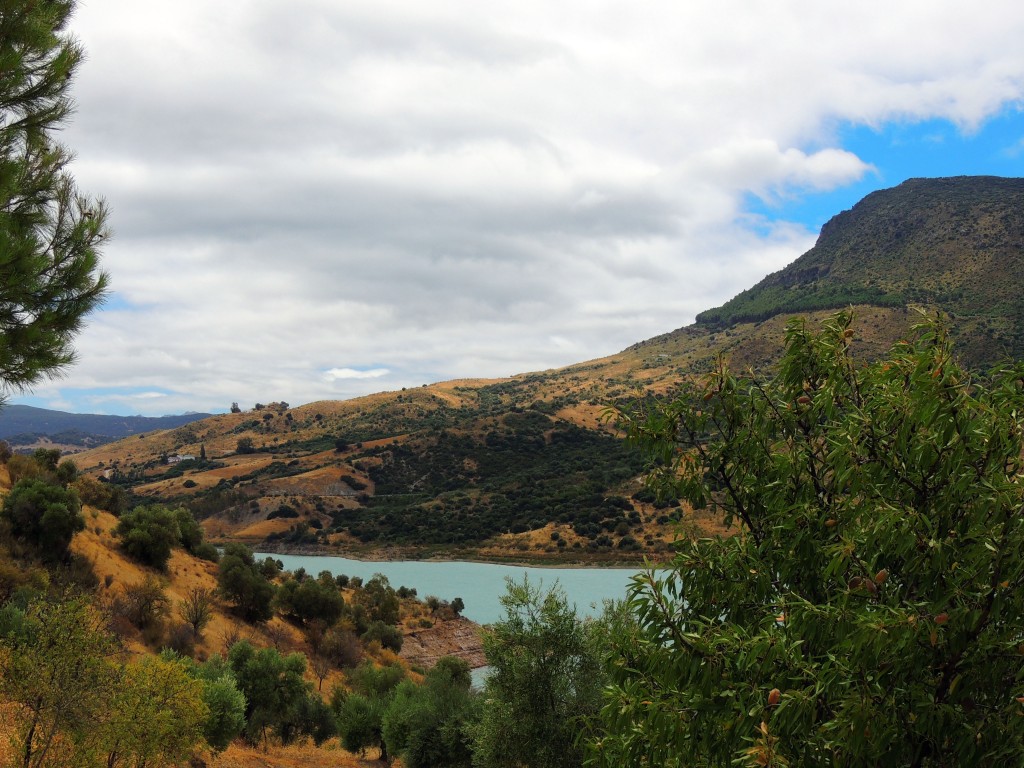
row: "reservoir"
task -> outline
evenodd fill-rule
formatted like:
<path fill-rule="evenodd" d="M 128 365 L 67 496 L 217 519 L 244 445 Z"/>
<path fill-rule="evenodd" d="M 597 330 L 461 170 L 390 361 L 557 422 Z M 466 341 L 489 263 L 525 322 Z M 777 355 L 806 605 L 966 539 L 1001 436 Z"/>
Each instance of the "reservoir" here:
<path fill-rule="evenodd" d="M 564 591 L 570 604 L 575 604 L 578 616 L 598 615 L 605 599 L 620 600 L 625 598 L 628 584 L 640 568 L 547 568 L 471 562 L 431 561 L 364 561 L 332 556 L 290 555 L 255 553 L 258 560 L 270 557 L 281 561 L 285 569 L 293 572 L 301 568 L 314 577 L 326 569 L 334 575 L 358 576 L 365 581 L 378 573 L 385 575 L 394 589 L 404 586 L 416 589 L 420 600 L 432 595 L 449 602 L 459 596 L 466 604 L 462 615 L 480 624 L 492 623 L 505 617 L 499 598 L 506 593 L 506 578 L 519 582 L 526 576 L 532 585 L 540 585 L 545 591 L 557 583 Z"/>

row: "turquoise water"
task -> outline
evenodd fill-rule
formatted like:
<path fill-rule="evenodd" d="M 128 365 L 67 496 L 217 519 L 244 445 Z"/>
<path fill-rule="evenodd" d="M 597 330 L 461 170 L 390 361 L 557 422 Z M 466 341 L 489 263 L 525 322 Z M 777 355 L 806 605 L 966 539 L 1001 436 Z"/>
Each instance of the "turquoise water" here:
<path fill-rule="evenodd" d="M 465 604 L 463 616 L 482 624 L 495 622 L 504 616 L 499 600 L 506 590 L 506 578 L 521 581 L 526 576 L 533 583 L 548 588 L 558 582 L 580 616 L 599 614 L 605 599 L 625 599 L 629 578 L 637 572 L 637 568 L 549 568 L 466 562 L 422 561 L 363 561 L 331 556 L 283 555 L 257 553 L 258 560 L 269 556 L 282 561 L 286 570 L 293 571 L 301 567 L 314 576 L 325 570 L 335 575 L 344 574 L 368 579 L 378 572 L 385 575 L 394 589 L 403 586 L 416 589 L 420 600 L 431 594 L 448 601 L 460 596 Z"/>

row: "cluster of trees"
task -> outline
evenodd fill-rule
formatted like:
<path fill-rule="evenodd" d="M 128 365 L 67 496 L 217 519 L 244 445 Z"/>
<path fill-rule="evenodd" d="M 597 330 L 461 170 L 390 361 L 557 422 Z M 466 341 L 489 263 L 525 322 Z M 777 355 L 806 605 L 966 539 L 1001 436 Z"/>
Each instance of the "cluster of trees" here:
<path fill-rule="evenodd" d="M 628 518 L 628 512 L 604 501 L 608 490 L 627 482 L 643 469 L 642 459 L 614 437 L 557 421 L 536 412 L 509 415 L 481 438 L 468 432 L 445 431 L 423 437 L 418 442 L 378 447 L 371 452 L 381 460 L 367 468 L 376 490 L 367 507 L 335 516 L 334 526 L 363 540 L 424 544 L 462 544 L 479 542 L 497 534 L 537 529 L 553 521 L 571 525 L 594 542 L 602 533 L 611 534 L 621 522 L 632 530 L 639 521 Z M 470 497 L 460 491 L 471 486 L 475 491 Z"/>
<path fill-rule="evenodd" d="M 788 285 L 782 284 L 756 286 L 742 292 L 722 306 L 699 313 L 696 317 L 696 323 L 717 328 L 726 328 L 735 324 L 760 322 L 781 314 L 794 314 L 834 309 L 852 305 L 870 305 L 888 307 L 904 307 L 909 301 L 930 301 L 934 295 L 910 296 L 899 290 L 889 291 L 873 285 L 848 285 L 818 280 L 805 284 Z"/>
<path fill-rule="evenodd" d="M 300 653 L 283 656 L 273 648 L 255 649 L 247 640 L 232 645 L 225 659 L 215 655 L 203 664 L 169 651 L 125 662 L 116 637 L 106 629 L 106 619 L 87 597 L 38 595 L 24 603 L 24 593 L 0 607 L 0 700 L 14 704 L 9 736 L 21 765 L 129 766 L 179 764 L 201 748 L 222 751 L 240 734 L 255 744 L 273 735 L 285 744 L 308 735 L 318 744 L 336 732 L 335 716 L 305 678 L 306 660 Z"/>
<path fill-rule="evenodd" d="M 231 603 L 242 618 L 251 622 L 267 621 L 277 612 L 302 629 L 314 653 L 314 668 L 326 670 L 328 664 L 342 668 L 354 666 L 363 657 L 360 648 L 374 643 L 397 653 L 402 647 L 402 634 L 397 625 L 400 620 L 400 596 L 384 575 L 377 574 L 367 581 L 323 571 L 314 579 L 302 569 L 286 575 L 278 585 L 275 581 L 280 574 L 280 564 L 270 557 L 259 563 L 247 546 L 233 543 L 226 546 L 219 562 L 218 583 L 221 594 Z M 343 589 L 352 591 L 351 602 L 346 602 Z"/>
<path fill-rule="evenodd" d="M 241 454 L 248 454 L 255 453 L 257 449 L 256 448 L 253 439 L 250 437 L 242 437 L 237 441 L 236 448 L 236 453 Z"/>
<path fill-rule="evenodd" d="M 331 698 L 331 708 L 336 714 L 342 746 L 351 751 L 362 753 L 373 747 L 379 749 L 382 761 L 399 756 L 408 768 L 470 766 L 472 754 L 471 728 L 477 717 L 480 699 L 471 687 L 470 669 L 464 661 L 453 658 L 443 658 L 427 673 L 422 684 L 414 683 L 400 666 L 375 667 L 366 663 L 352 671 L 348 678 L 348 688 L 336 687 Z"/>
<path fill-rule="evenodd" d="M 88 595 L 45 591 L 45 578 L 39 587 L 18 587 L 0 607 L 0 701 L 13 705 L 2 735 L 9 738 L 20 765 L 113 766 L 179 764 L 200 750 L 220 751 L 240 735 L 254 745 L 310 738 L 318 745 L 337 734 L 345 748 L 359 753 L 376 747 L 384 760 L 398 755 L 409 768 L 433 766 L 507 765 L 502 722 L 507 716 L 522 724 L 521 740 L 536 751 L 549 741 L 548 755 L 572 746 L 572 733 L 581 721 L 574 711 L 584 698 L 589 713 L 596 710 L 598 642 L 573 622 L 563 596 L 544 596 L 525 585 L 510 590 L 508 622 L 498 623 L 487 655 L 496 670 L 484 696 L 472 689 L 469 667 L 461 660 L 443 659 L 417 683 L 397 660 L 379 666 L 354 655 L 344 682 L 335 686 L 327 700 L 306 678 L 310 661 L 302 654 L 257 647 L 245 640 L 234 643 L 225 655 L 199 662 L 170 650 L 129 661 L 105 614 Z M 314 624 L 338 613 L 338 601 L 330 599 L 326 575 L 313 580 L 301 574 L 288 575 L 290 616 Z M 397 608 L 387 583 L 379 576 L 365 583 L 339 577 L 364 595 L 357 606 L 377 623 L 395 617 Z M 154 578 L 125 593 L 140 616 L 159 612 L 162 590 Z M 209 618 L 210 594 L 197 588 L 178 606 L 182 616 L 194 622 L 197 636 Z M 330 645 L 330 629 L 316 641 L 322 649 Z M 314 657 L 311 671 L 324 680 Z"/>
<path fill-rule="evenodd" d="M 605 661 L 609 640 L 632 621 L 622 605 L 607 605 L 601 617 L 581 619 L 558 586 L 545 590 L 527 581 L 510 582 L 502 602 L 506 615 L 484 634 L 485 652 L 490 671 L 480 691 L 473 688 L 468 667 L 459 659 L 443 659 L 427 673 L 422 684 L 414 684 L 400 667 L 375 668 L 365 664 L 348 674 L 348 688 L 333 691 L 330 707 L 336 712 L 342 745 L 353 752 L 378 747 L 382 758 L 399 757 L 408 768 L 446 767 L 507 768 L 532 765 L 541 768 L 580 768 L 593 754 L 587 750 L 593 736 L 601 730 L 602 689 L 612 681 Z"/>
<path fill-rule="evenodd" d="M 323 573 L 314 579 L 301 570 L 287 575 L 271 557 L 258 564 L 247 549 L 229 546 L 220 564 L 225 597 L 240 567 L 254 576 L 267 596 L 268 615 L 277 611 L 303 628 L 315 654 L 309 659 L 301 653 L 284 654 L 273 648 L 258 648 L 248 641 L 234 642 L 223 659 L 217 655 L 202 663 L 191 660 L 192 641 L 201 637 L 217 597 L 214 591 L 195 586 L 173 607 L 157 575 L 122 587 L 114 598 L 103 605 L 89 592 L 60 590 L 47 571 L 33 570 L 32 562 L 61 566 L 30 551 L 17 578 L 0 567 L 0 700 L 13 715 L 0 732 L 13 745 L 19 765 L 112 766 L 178 764 L 199 750 L 221 751 L 239 734 L 254 744 L 312 738 L 318 745 L 346 726 L 347 744 L 360 743 L 359 749 L 385 744 L 382 740 L 362 742 L 354 734 L 360 720 L 341 715 L 363 699 L 386 692 L 368 681 L 381 677 L 403 683 L 401 705 L 392 710 L 409 716 L 400 736 L 389 737 L 395 751 L 425 750 L 424 742 L 432 737 L 425 713 L 451 699 L 436 672 L 428 676 L 430 697 L 423 698 L 396 658 L 383 670 L 364 660 L 364 644 L 399 650 L 399 591 L 408 598 L 416 593 L 404 587 L 396 592 L 380 574 L 366 581 Z M 146 508 L 125 515 L 131 531 L 164 531 L 178 523 L 175 511 Z M 162 654 L 129 661 L 121 643 L 127 629 L 121 622 L 129 622 L 153 648 L 163 648 Z M 333 667 L 350 668 L 349 687 L 336 686 L 329 704 L 307 678 L 310 671 L 322 682 Z M 175 606 L 189 632 L 189 643 L 177 644 L 175 632 L 163 633 L 163 623 Z M 469 698 L 468 669 L 457 675 L 462 698 Z M 9 531 L 0 543 L 7 547 L 14 542 Z M 159 559 L 147 564 L 158 573 Z M 375 698 L 374 712 L 385 711 Z M 341 589 L 353 596 L 347 604 Z"/>
<path fill-rule="evenodd" d="M 138 507 L 121 515 L 114 533 L 120 537 L 123 551 L 138 562 L 165 572 L 173 548 L 179 546 L 192 555 L 214 562 L 218 561 L 219 555 L 216 548 L 205 540 L 203 530 L 190 511 L 184 508 L 170 509 L 162 505 L 150 505 Z"/>

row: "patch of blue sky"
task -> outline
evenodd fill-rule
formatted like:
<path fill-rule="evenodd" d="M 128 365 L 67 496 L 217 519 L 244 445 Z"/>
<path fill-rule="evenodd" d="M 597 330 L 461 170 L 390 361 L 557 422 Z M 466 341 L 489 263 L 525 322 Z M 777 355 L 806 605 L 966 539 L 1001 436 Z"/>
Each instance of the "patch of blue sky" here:
<path fill-rule="evenodd" d="M 117 292 L 113 291 L 108 294 L 103 303 L 102 308 L 103 311 L 129 311 L 139 308 L 130 302 Z"/>
<path fill-rule="evenodd" d="M 744 210 L 771 221 L 797 222 L 816 232 L 834 215 L 850 208 L 868 194 L 876 190 L 895 186 L 909 178 L 971 175 L 1024 176 L 1024 110 L 1009 108 L 974 128 L 964 128 L 944 119 L 890 122 L 877 126 L 848 123 L 838 126 L 834 132 L 832 146 L 851 152 L 873 168 L 856 182 L 827 192 L 797 191 L 766 201 L 753 194 L 748 194 Z"/>

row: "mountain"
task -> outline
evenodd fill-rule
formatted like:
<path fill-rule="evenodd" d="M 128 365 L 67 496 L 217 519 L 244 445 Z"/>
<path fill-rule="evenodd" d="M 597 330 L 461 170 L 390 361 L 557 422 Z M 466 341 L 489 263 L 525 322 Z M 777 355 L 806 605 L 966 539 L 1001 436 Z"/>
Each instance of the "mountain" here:
<path fill-rule="evenodd" d="M 836 216 L 824 226 L 815 247 L 790 264 L 722 305 L 697 315 L 697 326 L 719 328 L 781 315 L 862 304 L 886 307 L 903 307 L 913 304 L 937 306 L 956 320 L 954 328 L 962 338 L 961 350 L 971 362 L 985 363 L 1005 354 L 1018 359 L 1024 353 L 1024 179 L 991 177 L 960 177 L 937 179 L 911 179 L 894 188 L 872 193 L 851 209 Z"/>
<path fill-rule="evenodd" d="M 210 414 L 195 413 L 160 417 L 92 415 L 88 414 L 76 414 L 21 405 L 5 405 L 0 410 L 0 439 L 8 440 L 14 447 L 34 445 L 42 439 L 55 444 L 84 447 L 98 445 L 145 432 L 170 429 L 209 417 Z"/>
<path fill-rule="evenodd" d="M 369 557 L 421 556 L 610 561 L 666 556 L 675 535 L 719 531 L 713 514 L 685 509 L 673 500 L 657 502 L 640 483 L 643 467 L 605 419 L 607 405 L 626 405 L 638 396 L 669 392 L 681 378 L 709 371 L 721 354 L 737 369 L 770 370 L 781 350 L 786 322 L 797 312 L 816 323 L 836 309 L 853 306 L 856 317 L 855 355 L 880 356 L 912 326 L 916 307 L 947 312 L 962 357 L 975 366 L 1024 352 L 1024 180 L 983 177 L 947 179 L 917 179 L 874 193 L 828 222 L 812 250 L 720 307 L 701 314 L 694 324 L 633 345 L 619 354 L 559 369 L 494 380 L 453 381 L 346 401 L 325 401 L 290 409 L 283 402 L 245 413 L 218 416 L 91 450 L 80 457 L 79 467 L 128 486 L 141 500 L 190 505 L 214 538 L 243 540 L 262 549 L 300 549 L 351 553 Z M 199 456 L 204 449 L 207 458 L 165 463 L 181 454 Z"/>

